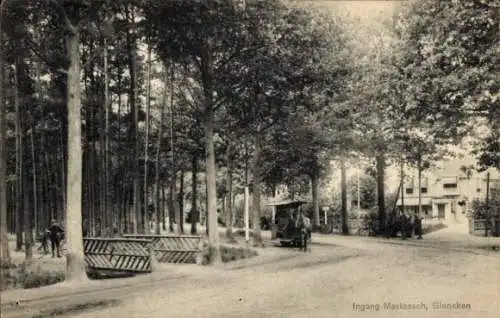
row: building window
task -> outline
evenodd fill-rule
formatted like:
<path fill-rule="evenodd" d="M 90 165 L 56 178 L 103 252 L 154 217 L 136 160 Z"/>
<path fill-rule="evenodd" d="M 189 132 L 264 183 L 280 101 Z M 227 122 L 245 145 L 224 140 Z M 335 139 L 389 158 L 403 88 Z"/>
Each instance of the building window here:
<path fill-rule="evenodd" d="M 406 194 L 413 194 L 413 188 L 406 188 Z"/>
<path fill-rule="evenodd" d="M 476 188 L 476 192 L 479 192 L 477 193 L 481 192 L 481 188 Z"/>
<path fill-rule="evenodd" d="M 421 193 L 423 194 L 427 193 L 427 189 L 428 188 L 424 187 L 422 188 L 421 189 Z"/>
<path fill-rule="evenodd" d="M 448 189 L 457 188 L 457 184 L 455 183 L 445 183 L 447 184 L 443 184 L 443 188 Z"/>

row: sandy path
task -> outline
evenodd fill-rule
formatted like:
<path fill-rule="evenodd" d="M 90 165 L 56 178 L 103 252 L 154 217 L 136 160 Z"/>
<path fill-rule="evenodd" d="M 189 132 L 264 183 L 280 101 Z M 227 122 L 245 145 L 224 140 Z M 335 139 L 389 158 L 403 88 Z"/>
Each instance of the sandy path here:
<path fill-rule="evenodd" d="M 151 290 L 144 290 L 140 295 L 130 296 L 121 306 L 87 313 L 71 317 L 105 317 L 119 315 L 132 318 L 151 317 L 300 317 L 306 315 L 310 317 L 469 317 L 498 318 L 500 296 L 498 266 L 500 259 L 498 255 L 474 255 L 440 249 L 409 246 L 365 244 L 358 250 L 355 244 L 348 248 L 326 246 L 316 246 L 311 254 L 301 254 L 294 258 L 253 266 L 245 269 L 229 270 L 213 270 L 209 276 L 200 275 L 200 280 L 195 283 L 182 283 L 178 286 L 165 286 Z M 428 309 L 384 310 L 383 302 L 425 304 Z M 452 309 L 436 310 L 431 307 L 435 301 L 446 303 L 457 303 L 470 304 L 470 309 Z M 361 311 L 363 304 L 372 306 L 370 310 Z"/>

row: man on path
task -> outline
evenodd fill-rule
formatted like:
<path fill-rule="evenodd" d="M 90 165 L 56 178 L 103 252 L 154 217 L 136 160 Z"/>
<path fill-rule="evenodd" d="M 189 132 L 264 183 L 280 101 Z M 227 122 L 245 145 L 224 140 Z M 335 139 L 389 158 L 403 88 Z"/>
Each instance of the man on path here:
<path fill-rule="evenodd" d="M 417 237 L 417 239 L 422 239 L 422 221 L 418 213 L 415 213 L 414 220 L 414 224 L 415 224 L 414 228 L 414 232 Z"/>
<path fill-rule="evenodd" d="M 57 257 L 61 258 L 60 249 L 60 245 L 61 241 L 63 238 L 64 231 L 61 226 L 58 225 L 57 220 L 53 219 L 49 228 L 49 238 L 51 242 L 52 255 L 53 259 L 55 256 L 55 252 L 57 249 Z"/>
<path fill-rule="evenodd" d="M 307 251 L 307 241 L 311 239 L 312 226 L 311 225 L 310 219 L 303 214 L 301 214 L 298 219 L 297 221 L 298 221 L 297 227 L 300 231 L 301 248 L 303 248 L 304 252 Z"/>

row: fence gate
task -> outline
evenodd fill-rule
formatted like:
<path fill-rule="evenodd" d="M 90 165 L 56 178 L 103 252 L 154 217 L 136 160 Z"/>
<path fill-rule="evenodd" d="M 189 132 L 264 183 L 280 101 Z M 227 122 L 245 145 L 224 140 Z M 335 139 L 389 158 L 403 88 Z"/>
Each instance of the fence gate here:
<path fill-rule="evenodd" d="M 197 255 L 202 252 L 201 240 L 201 236 L 195 235 L 135 235 L 124 235 L 125 238 L 144 239 L 152 240 L 154 253 L 158 262 L 167 263 L 196 263 Z"/>
<path fill-rule="evenodd" d="M 147 239 L 119 238 L 83 238 L 85 261 L 88 268 L 98 270 L 110 270 L 128 272 L 144 272 L 148 273 L 152 272 L 152 241 Z"/>

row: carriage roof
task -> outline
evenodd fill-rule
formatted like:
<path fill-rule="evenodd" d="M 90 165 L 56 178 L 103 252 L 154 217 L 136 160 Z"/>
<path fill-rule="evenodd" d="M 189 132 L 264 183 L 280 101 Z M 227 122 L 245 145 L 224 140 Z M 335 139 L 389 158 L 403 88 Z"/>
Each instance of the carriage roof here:
<path fill-rule="evenodd" d="M 267 206 L 274 206 L 284 208 L 294 208 L 302 205 L 308 203 L 307 201 L 299 200 L 287 200 L 283 201 L 271 203 L 268 203 Z"/>

